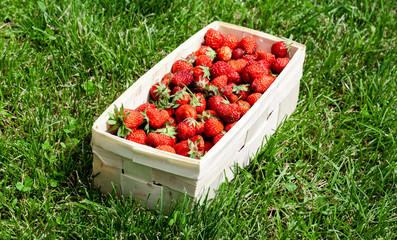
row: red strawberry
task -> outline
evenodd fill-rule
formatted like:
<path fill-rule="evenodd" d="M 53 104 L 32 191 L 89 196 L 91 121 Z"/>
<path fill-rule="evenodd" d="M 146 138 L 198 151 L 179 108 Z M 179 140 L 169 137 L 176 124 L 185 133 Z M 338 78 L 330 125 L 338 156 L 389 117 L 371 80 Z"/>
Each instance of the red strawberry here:
<path fill-rule="evenodd" d="M 221 47 L 224 43 L 225 39 L 225 36 L 220 32 L 211 28 L 209 29 L 208 29 L 205 35 L 205 44 L 213 49 L 217 49 Z"/>
<path fill-rule="evenodd" d="M 258 60 L 256 64 L 263 67 L 265 70 L 265 74 L 267 75 L 271 73 L 269 72 L 271 69 L 272 62 L 270 62 L 266 60 Z"/>
<path fill-rule="evenodd" d="M 167 85 L 166 85 L 161 82 L 159 83 L 155 83 L 150 90 L 150 94 L 153 100 L 156 101 L 160 99 L 158 98 L 168 98 L 170 93 L 170 90 Z"/>
<path fill-rule="evenodd" d="M 173 77 L 174 74 L 170 72 L 170 73 L 165 74 L 162 79 L 161 82 L 162 84 L 163 82 L 163 84 L 168 86 L 170 82 L 172 77 Z"/>
<path fill-rule="evenodd" d="M 247 113 L 251 106 L 247 101 L 242 100 L 238 100 L 237 103 L 239 106 L 239 110 L 241 114 L 241 117 Z"/>
<path fill-rule="evenodd" d="M 200 114 L 206 109 L 206 102 L 205 98 L 202 93 L 196 93 L 191 99 L 189 103 L 189 104 L 195 108 L 197 113 Z"/>
<path fill-rule="evenodd" d="M 213 137 L 217 135 L 223 131 L 224 127 L 221 121 L 214 117 L 211 117 L 205 122 L 204 127 L 204 132 L 205 136 L 209 137 Z"/>
<path fill-rule="evenodd" d="M 275 55 L 276 58 L 283 58 L 287 56 L 289 49 L 288 50 L 288 45 L 283 42 L 284 41 L 280 41 L 275 43 L 271 46 L 271 53 Z"/>
<path fill-rule="evenodd" d="M 210 56 L 205 54 L 206 55 L 201 55 L 197 57 L 196 62 L 195 61 L 196 66 L 205 66 L 209 68 L 211 68 L 213 64 L 212 60 Z"/>
<path fill-rule="evenodd" d="M 227 84 L 228 79 L 226 75 L 222 75 L 220 76 L 219 76 L 215 78 L 211 81 L 211 85 L 216 86 L 217 86 L 219 90 Z"/>
<path fill-rule="evenodd" d="M 209 47 L 205 45 L 202 45 L 198 50 L 194 52 L 194 55 L 198 57 L 198 56 L 203 55 L 205 55 L 207 52 Z"/>
<path fill-rule="evenodd" d="M 226 46 L 223 46 L 221 47 L 216 50 L 217 56 L 218 59 L 222 61 L 229 61 L 231 59 L 232 55 L 232 49 L 231 51 L 230 47 Z"/>
<path fill-rule="evenodd" d="M 185 104 L 188 104 L 190 100 L 190 95 L 184 88 L 176 87 L 173 89 L 179 89 L 172 95 L 173 101 L 177 104 L 181 105 Z"/>
<path fill-rule="evenodd" d="M 155 107 L 155 105 L 151 103 L 145 103 L 143 104 L 142 104 L 135 109 L 136 110 L 140 112 L 144 112 L 148 109 L 154 109 Z"/>
<path fill-rule="evenodd" d="M 237 103 L 225 103 L 221 102 L 218 107 L 217 106 L 216 112 L 221 119 L 226 123 L 228 124 L 233 123 L 239 120 L 241 115 L 240 110 L 239 112 L 239 107 Z"/>
<path fill-rule="evenodd" d="M 205 89 L 207 89 L 210 84 L 210 80 L 209 82 L 208 78 L 202 77 L 197 77 L 199 78 L 195 78 L 193 82 L 194 86 L 196 91 L 201 92 L 205 91 Z"/>
<path fill-rule="evenodd" d="M 189 72 L 193 70 L 193 68 L 192 64 L 185 60 L 176 60 L 172 66 L 171 71 L 172 73 L 176 73 L 183 70 Z"/>
<path fill-rule="evenodd" d="M 268 89 L 275 79 L 275 77 L 271 75 L 263 75 L 254 79 L 251 85 L 251 90 L 255 92 L 263 93 Z"/>
<path fill-rule="evenodd" d="M 269 62 L 270 62 L 270 64 L 274 62 L 275 58 L 275 56 L 271 53 L 265 51 L 261 49 L 259 49 L 255 52 L 254 56 L 258 62 L 260 60 L 265 60 Z"/>
<path fill-rule="evenodd" d="M 246 100 L 252 107 L 262 95 L 262 93 L 252 93 L 254 94 L 250 94 L 247 98 Z"/>
<path fill-rule="evenodd" d="M 141 144 L 145 144 L 146 138 L 146 133 L 141 129 L 135 129 L 137 130 L 133 130 L 126 138 L 127 140 L 135 142 Z"/>
<path fill-rule="evenodd" d="M 249 85 L 247 84 L 240 84 L 242 85 L 234 86 L 233 87 L 233 93 L 237 95 L 238 99 L 243 100 L 245 100 L 250 93 Z M 233 102 L 235 102 L 234 100 Z"/>
<path fill-rule="evenodd" d="M 239 46 L 244 50 L 246 54 L 252 54 L 254 53 L 257 46 L 256 40 L 252 37 L 250 36 L 246 36 L 248 37 L 245 37 L 240 41 Z"/>
<path fill-rule="evenodd" d="M 195 134 L 196 136 L 196 120 L 195 120 L 191 118 L 188 118 L 178 123 L 177 128 L 177 135 L 178 139 L 183 140 L 185 140 L 194 136 Z"/>
<path fill-rule="evenodd" d="M 199 115 L 198 116 L 197 118 L 201 121 L 205 123 L 209 118 L 213 117 L 217 118 L 217 115 L 215 111 L 214 110 L 210 110 L 208 109 L 204 111 L 203 112 L 203 113 Z"/>
<path fill-rule="evenodd" d="M 290 59 L 286 57 L 287 58 L 276 58 L 276 59 L 271 66 L 272 72 L 278 74 L 282 72 L 285 67 L 286 67 L 290 60 Z"/>
<path fill-rule="evenodd" d="M 247 65 L 245 66 L 249 66 L 256 63 L 256 59 L 255 59 L 254 55 L 245 55 L 241 58 L 247 61 Z"/>
<path fill-rule="evenodd" d="M 227 63 L 232 66 L 234 70 L 236 70 L 238 73 L 242 73 L 244 70 L 247 64 L 247 61 L 243 59 L 239 59 L 235 60 L 231 60 Z"/>
<path fill-rule="evenodd" d="M 196 109 L 192 106 L 188 104 L 184 104 L 184 105 L 179 106 L 175 112 L 175 117 L 177 122 L 180 122 L 186 119 L 187 118 L 192 118 L 196 120 L 197 118 L 197 113 Z"/>
<path fill-rule="evenodd" d="M 132 129 L 132 130 L 137 128 L 138 126 L 142 124 L 144 118 L 142 114 L 138 111 L 130 109 L 125 109 L 124 114 L 124 122 L 128 128 Z M 129 113 L 128 115 L 126 114 Z"/>
<path fill-rule="evenodd" d="M 176 154 L 181 155 L 187 157 L 188 157 L 188 154 L 190 150 L 189 146 L 189 142 L 188 140 L 185 140 L 181 141 L 175 144 L 173 147 L 176 153 Z"/>
<path fill-rule="evenodd" d="M 113 113 L 109 113 L 109 118 L 107 122 L 110 126 L 108 130 L 108 132 L 117 134 L 117 136 L 124 137 L 128 136 L 130 132 L 138 127 L 142 122 L 143 121 L 142 114 L 138 111 L 130 109 L 125 109 L 125 111 L 123 106 L 120 107 L 120 111 L 115 105 L 114 111 Z"/>
<path fill-rule="evenodd" d="M 233 122 L 235 123 L 225 125 L 225 129 L 223 129 L 227 132 L 230 131 L 231 128 L 235 125 L 236 125 L 237 122 Z"/>
<path fill-rule="evenodd" d="M 197 122 L 196 127 L 196 134 L 198 135 L 202 135 L 204 131 L 204 122 Z"/>
<path fill-rule="evenodd" d="M 221 102 L 225 100 L 225 98 L 219 95 L 215 95 L 215 96 L 210 97 L 207 102 L 207 109 L 215 111 L 217 107 L 218 107 Z"/>
<path fill-rule="evenodd" d="M 221 92 L 224 96 L 228 98 L 228 99 L 234 94 L 233 89 L 234 88 L 237 86 L 235 83 L 228 83 L 228 84 L 224 86 L 221 90 Z"/>
<path fill-rule="evenodd" d="M 257 64 L 253 64 L 246 67 L 241 77 L 244 83 L 248 83 L 248 84 L 252 83 L 253 79 L 259 77 L 268 73 L 261 65 Z"/>
<path fill-rule="evenodd" d="M 155 129 L 157 129 L 159 128 L 168 120 L 169 116 L 168 112 L 166 110 L 162 110 L 155 108 L 153 109 L 147 109 L 146 112 L 146 120 L 148 120 L 149 124 L 149 126 Z"/>
<path fill-rule="evenodd" d="M 177 72 L 171 80 L 171 83 L 175 86 L 180 86 L 182 87 L 190 85 L 194 79 L 193 75 L 189 72 L 185 70 L 184 70 Z M 192 70 L 193 72 L 193 67 Z"/>
<path fill-rule="evenodd" d="M 166 126 L 172 126 L 176 127 L 177 126 L 176 121 L 173 117 L 170 116 L 165 123 Z"/>
<path fill-rule="evenodd" d="M 181 141 L 173 146 L 177 154 L 188 157 L 199 159 L 203 156 L 204 152 L 204 141 L 202 137 L 198 135 L 190 139 Z"/>
<path fill-rule="evenodd" d="M 157 147 L 156 148 L 156 149 L 169 152 L 172 153 L 176 153 L 174 148 L 171 146 L 165 145 L 161 145 Z"/>
<path fill-rule="evenodd" d="M 204 144 L 204 151 L 207 152 L 213 147 L 213 143 L 210 141 L 205 141 Z"/>
<path fill-rule="evenodd" d="M 176 142 L 176 138 L 169 135 L 165 133 L 157 132 L 152 132 L 147 135 L 145 144 L 149 146 L 151 146 L 155 148 L 159 146 L 164 145 L 173 146 Z M 174 131 L 176 130 L 171 130 Z"/>
<path fill-rule="evenodd" d="M 223 61 L 217 61 L 217 62 L 212 65 L 214 66 L 210 69 L 211 77 L 214 78 L 215 78 L 222 75 L 226 75 L 228 77 L 228 81 L 237 83 L 238 82 L 240 81 L 240 75 L 234 70 L 232 66 L 231 66 L 227 63 Z"/>
<path fill-rule="evenodd" d="M 244 54 L 244 50 L 240 48 L 235 48 L 234 50 L 233 48 L 232 55 L 232 59 L 236 59 L 235 60 L 242 58 Z"/>
<path fill-rule="evenodd" d="M 238 45 L 238 40 L 235 36 L 231 35 L 227 35 L 225 38 L 225 40 L 223 46 L 227 46 L 231 49 L 235 49 Z"/>
<path fill-rule="evenodd" d="M 193 71 L 193 75 L 195 79 L 200 78 L 198 77 L 207 78 L 210 76 L 209 68 L 205 66 L 198 66 L 194 67 Z"/>
<path fill-rule="evenodd" d="M 219 142 L 224 135 L 224 133 L 221 133 L 213 137 L 213 142 L 212 140 L 213 145 L 214 145 Z"/>

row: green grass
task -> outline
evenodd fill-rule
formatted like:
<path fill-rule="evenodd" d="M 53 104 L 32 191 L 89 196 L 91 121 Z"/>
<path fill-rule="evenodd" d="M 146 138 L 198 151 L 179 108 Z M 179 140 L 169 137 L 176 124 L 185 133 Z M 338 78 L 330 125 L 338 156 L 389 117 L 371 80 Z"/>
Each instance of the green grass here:
<path fill-rule="evenodd" d="M 114 239 L 133 238 L 154 239 L 158 238 L 247 239 L 390 239 L 397 238 L 397 113 L 397 75 L 396 71 L 397 59 L 397 2 L 392 1 L 267 1 L 175 1 L 160 3 L 156 1 L 79 0 L 71 1 L 38 1 L 2 0 L 0 7 L 0 239 L 64 238 L 71 239 L 104 238 Z M 130 199 L 121 199 L 102 194 L 92 186 L 91 127 L 95 119 L 142 74 L 201 28 L 215 20 L 221 20 L 292 39 L 308 46 L 297 110 L 258 153 L 248 168 L 240 169 L 233 181 L 222 185 L 216 198 L 189 211 L 189 199 L 179 203 L 168 217 L 160 211 L 148 211 Z"/>

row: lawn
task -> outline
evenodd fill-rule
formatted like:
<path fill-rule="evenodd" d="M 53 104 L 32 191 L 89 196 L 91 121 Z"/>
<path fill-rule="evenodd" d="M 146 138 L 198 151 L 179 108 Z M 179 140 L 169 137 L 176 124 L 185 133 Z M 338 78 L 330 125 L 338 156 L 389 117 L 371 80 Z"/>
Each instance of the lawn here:
<path fill-rule="evenodd" d="M 397 76 L 397 2 L 392 0 L 376 1 L 237 1 L 154 1 L 86 0 L 63 1 L 1 0 L 0 6 L 0 239 L 86 239 L 90 238 L 127 239 L 185 238 L 220 239 L 397 239 Z M 91 128 L 96 118 L 137 79 L 170 52 L 200 29 L 216 19 L 284 37 L 305 44 L 307 48 L 298 106 L 295 112 L 258 152 L 249 167 L 240 170 L 233 181 L 223 184 L 214 199 L 189 210 L 189 199 L 179 202 L 169 215 L 157 210 L 147 210 L 132 200 L 102 194 L 92 186 Z"/>

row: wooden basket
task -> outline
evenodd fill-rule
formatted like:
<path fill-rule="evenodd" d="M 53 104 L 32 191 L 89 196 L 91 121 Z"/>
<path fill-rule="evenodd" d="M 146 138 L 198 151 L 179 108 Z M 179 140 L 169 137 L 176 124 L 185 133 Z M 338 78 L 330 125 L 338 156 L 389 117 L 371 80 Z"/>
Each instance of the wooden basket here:
<path fill-rule="evenodd" d="M 210 27 L 220 31 L 226 35 L 231 34 L 236 36 L 239 40 L 246 36 L 253 36 L 257 42 L 257 49 L 262 49 L 269 52 L 272 44 L 283 39 L 258 31 L 222 22 L 216 21 L 203 28 L 163 59 L 139 79 L 113 103 L 105 111 L 95 122 L 92 129 L 93 170 L 94 180 L 94 185 L 98 187 L 105 193 L 111 192 L 115 186 L 118 194 L 128 197 L 131 193 L 134 198 L 147 203 L 148 207 L 153 208 L 161 195 L 163 207 L 169 207 L 172 200 L 176 199 L 185 193 L 192 198 L 197 198 L 207 193 L 210 198 L 214 196 L 216 190 L 223 181 L 233 179 L 233 168 L 236 164 L 241 167 L 247 166 L 250 159 L 266 140 L 285 119 L 289 115 L 295 110 L 298 98 L 300 80 L 302 76 L 305 53 L 305 46 L 291 41 L 291 60 L 287 66 L 257 102 L 237 123 L 201 160 L 197 160 L 162 151 L 126 140 L 108 133 L 107 128 L 108 112 L 113 112 L 114 106 L 120 107 L 123 103 L 125 108 L 135 108 L 148 101 L 150 87 L 161 79 L 164 75 L 169 72 L 173 63 L 177 60 L 188 55 L 201 46 L 206 32 Z"/>

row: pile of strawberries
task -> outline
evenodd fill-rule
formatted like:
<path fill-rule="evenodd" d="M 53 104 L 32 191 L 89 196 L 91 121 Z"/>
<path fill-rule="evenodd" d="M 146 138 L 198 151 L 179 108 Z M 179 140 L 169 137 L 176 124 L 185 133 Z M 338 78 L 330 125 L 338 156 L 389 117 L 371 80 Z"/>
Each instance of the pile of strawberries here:
<path fill-rule="evenodd" d="M 150 101 L 141 105 L 135 109 L 114 108 L 114 113 L 109 113 L 109 132 L 134 142 L 147 145 L 154 148 L 189 157 L 199 159 L 217 143 L 256 102 L 269 87 L 289 62 L 289 46 L 282 41 L 274 43 L 271 48 L 271 53 L 258 49 L 256 40 L 250 36 L 245 37 L 239 41 L 235 36 L 230 35 L 226 36 L 222 33 L 211 28 L 206 33 L 203 45 L 199 49 L 183 59 L 174 62 L 171 71 L 150 88 Z"/>

